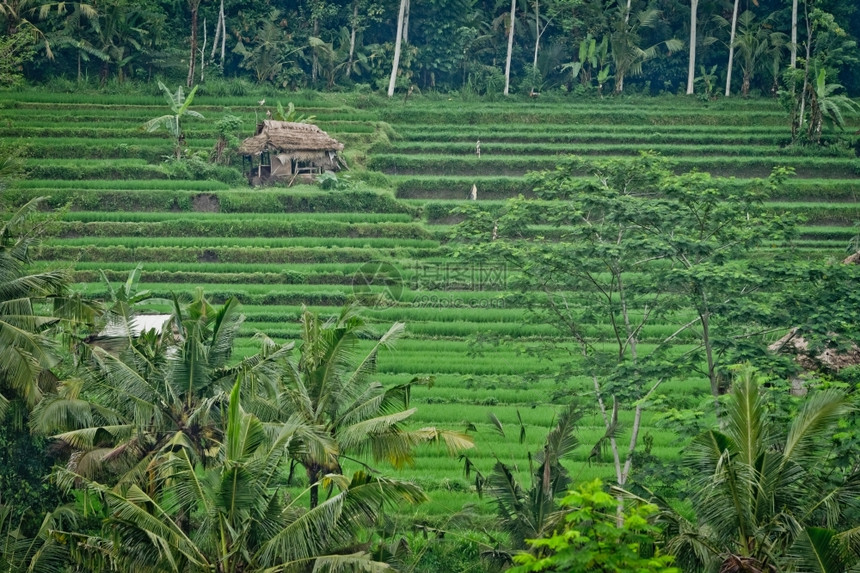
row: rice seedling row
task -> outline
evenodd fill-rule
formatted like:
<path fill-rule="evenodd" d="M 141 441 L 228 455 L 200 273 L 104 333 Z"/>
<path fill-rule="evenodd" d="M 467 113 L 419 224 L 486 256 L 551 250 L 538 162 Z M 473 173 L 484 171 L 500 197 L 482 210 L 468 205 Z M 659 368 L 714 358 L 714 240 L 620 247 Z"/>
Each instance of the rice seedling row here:
<path fill-rule="evenodd" d="M 389 222 L 412 222 L 414 218 L 409 215 L 400 213 L 339 213 L 247 213 L 242 216 L 243 220 L 259 222 L 278 221 L 317 221 L 326 222 L 330 221 L 354 223 Z M 64 213 L 59 219 L 64 221 L 93 222 L 158 222 L 178 220 L 188 220 L 188 213 L 166 212 L 147 212 L 135 211 L 131 212 L 115 211 L 108 212 L 100 211 L 75 211 Z M 194 215 L 194 222 L 221 221 L 236 219 L 233 214 L 201 212 Z"/>
<path fill-rule="evenodd" d="M 89 246 L 105 248 L 120 247 L 131 249 L 141 249 L 161 247 L 192 248 L 257 248 L 266 249 L 289 248 L 318 248 L 323 250 L 333 248 L 365 249 L 426 248 L 439 247 L 439 241 L 427 239 L 405 239 L 385 237 L 381 238 L 319 237 L 195 237 L 180 236 L 182 237 L 123 237 L 121 245 L 112 237 L 94 237 L 54 238 L 48 239 L 42 244 L 50 246 L 84 247 Z"/>
<path fill-rule="evenodd" d="M 496 155 L 506 155 L 519 154 L 533 156 L 568 154 L 591 156 L 635 155 L 641 152 L 651 151 L 664 155 L 675 157 L 694 155 L 702 157 L 748 157 L 807 156 L 816 157 L 820 155 L 816 150 L 801 148 L 785 148 L 774 145 L 749 145 L 701 143 L 686 142 L 678 144 L 624 142 L 626 143 L 596 143 L 577 141 L 566 143 L 510 143 L 481 141 L 481 160 Z M 412 155 L 476 155 L 476 143 L 451 143 L 447 142 L 419 143 L 408 142 L 387 144 L 379 147 L 378 151 L 382 153 Z M 843 157 L 854 158 L 854 150 L 846 148 L 840 152 Z"/>
<path fill-rule="evenodd" d="M 425 154 L 418 156 L 391 154 L 378 154 L 372 156 L 367 164 L 371 168 L 395 175 L 400 174 L 408 175 L 419 174 L 461 175 L 466 173 L 508 175 L 521 175 L 528 171 L 554 168 L 559 161 L 559 157 L 543 156 L 496 155 L 485 157 Z M 860 175 L 860 163 L 854 158 L 800 157 L 795 158 L 765 156 L 761 157 L 680 157 L 675 160 L 676 171 L 683 172 L 694 168 L 721 176 L 766 177 L 775 166 L 793 167 L 799 177 L 844 178 Z"/>
<path fill-rule="evenodd" d="M 306 248 L 302 247 L 272 248 L 240 248 L 224 247 L 218 248 L 152 247 L 129 248 L 122 244 L 108 247 L 78 246 L 41 246 L 36 258 L 44 260 L 110 263 L 119 262 L 160 263 L 164 262 L 190 264 L 205 262 L 273 264 L 366 262 L 395 259 L 401 257 L 419 259 L 441 255 L 440 249 L 414 249 L 399 247 L 395 249 L 353 248 Z"/>
<path fill-rule="evenodd" d="M 448 199 L 466 199 L 470 197 L 472 184 L 476 186 L 478 200 L 492 199 L 497 200 L 521 195 L 533 196 L 532 186 L 525 177 L 519 176 L 502 177 L 481 175 L 461 176 L 391 176 L 395 186 L 397 197 L 401 199 L 422 199 L 425 213 L 429 213 L 427 207 L 433 205 L 433 200 Z M 811 199 L 852 202 L 860 199 L 860 178 L 838 179 L 807 179 L 791 178 L 781 187 L 775 200 Z M 748 183 L 749 179 L 725 178 L 714 178 L 713 183 L 727 188 L 740 186 Z"/>

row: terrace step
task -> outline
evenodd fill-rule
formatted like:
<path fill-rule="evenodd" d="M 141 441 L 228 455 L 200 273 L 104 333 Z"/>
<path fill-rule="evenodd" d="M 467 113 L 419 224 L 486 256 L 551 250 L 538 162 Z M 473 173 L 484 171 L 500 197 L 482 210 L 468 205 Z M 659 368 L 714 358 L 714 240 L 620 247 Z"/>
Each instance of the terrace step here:
<path fill-rule="evenodd" d="M 391 154 L 376 154 L 369 160 L 368 167 L 392 175 L 440 175 L 444 176 L 489 175 L 521 176 L 530 171 L 554 168 L 558 164 L 559 157 L 543 156 L 497 155 L 478 158 L 474 156 L 426 155 L 418 156 Z M 763 157 L 681 157 L 674 160 L 675 170 L 680 173 L 695 169 L 709 172 L 716 176 L 757 177 L 767 177 L 775 166 L 793 167 L 800 178 L 850 178 L 860 175 L 860 162 L 855 158 L 788 157 Z"/>

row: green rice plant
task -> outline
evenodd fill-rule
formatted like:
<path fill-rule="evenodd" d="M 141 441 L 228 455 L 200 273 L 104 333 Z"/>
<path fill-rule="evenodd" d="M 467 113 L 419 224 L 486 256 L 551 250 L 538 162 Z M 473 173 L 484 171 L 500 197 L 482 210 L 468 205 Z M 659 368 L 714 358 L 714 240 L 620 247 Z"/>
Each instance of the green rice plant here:
<path fill-rule="evenodd" d="M 53 162 L 27 165 L 26 170 L 29 177 L 44 179 L 86 180 L 91 179 L 109 179 L 113 180 L 132 179 L 165 179 L 169 177 L 160 166 L 143 164 L 143 160 L 137 160 L 141 164 L 117 165 L 109 161 L 104 161 L 99 164 L 77 164 L 70 163 L 66 165 L 58 164 Z"/>
<path fill-rule="evenodd" d="M 489 121 L 498 122 L 548 124 L 561 123 L 620 124 L 641 124 L 666 125 L 694 123 L 704 125 L 784 125 L 784 112 L 776 109 L 772 111 L 753 111 L 746 113 L 737 113 L 729 110 L 706 114 L 699 110 L 648 109 L 640 106 L 607 106 L 584 106 L 578 109 L 572 106 L 529 110 L 517 109 L 494 109 L 490 107 L 477 109 L 441 106 L 423 109 L 415 107 L 383 110 L 380 115 L 383 120 L 393 124 L 404 123 L 411 124 L 443 122 L 473 125 Z"/>
<path fill-rule="evenodd" d="M 169 190 L 210 191 L 225 190 L 231 188 L 226 184 L 219 181 L 202 181 L 170 180 L 154 182 L 150 180 L 124 180 L 120 182 L 109 180 L 97 180 L 87 181 L 84 188 L 80 182 L 60 180 L 32 179 L 24 179 L 13 183 L 10 187 L 18 189 L 37 189 L 41 191 L 48 190 L 67 189 L 80 192 L 86 192 L 100 190 L 122 191 L 137 190 L 152 190 L 155 184 L 159 190 Z"/>
<path fill-rule="evenodd" d="M 669 144 L 657 141 L 640 143 L 626 141 L 622 143 L 610 143 L 574 142 L 576 155 L 588 156 L 635 155 L 641 152 L 650 151 L 673 157 L 697 155 L 732 157 L 737 156 L 750 157 L 783 155 L 781 148 L 774 145 L 757 145 L 717 144 L 704 140 L 697 144 L 690 142 Z M 566 154 L 571 152 L 571 143 L 519 142 L 499 142 L 483 140 L 481 144 L 481 159 L 494 155 L 525 155 L 534 156 Z M 380 152 L 392 154 L 423 155 L 470 155 L 475 153 L 475 143 L 441 142 L 397 142 L 384 147 Z M 853 155 L 853 150 L 846 150 L 845 156 Z M 810 149 L 808 155 L 815 155 Z"/>
<path fill-rule="evenodd" d="M 158 222 L 127 223 L 123 222 L 95 222 L 85 223 L 74 221 L 60 221 L 54 224 L 57 237 L 82 236 L 121 237 L 171 237 L 175 236 L 228 237 L 345 236 L 358 237 L 399 237 L 417 239 L 429 239 L 429 233 L 418 224 L 404 223 L 346 223 L 334 221 L 321 222 L 315 221 L 277 221 L 271 220 L 257 221 L 237 220 L 215 221 L 198 221 L 192 218 Z"/>
<path fill-rule="evenodd" d="M 434 248 L 440 246 L 438 241 L 422 239 L 332 237 L 179 237 L 121 237 L 120 241 L 113 237 L 80 237 L 48 239 L 42 244 L 73 247 L 78 246 L 108 247 L 120 246 L 130 249 L 153 247 L 201 248 L 223 247 L 268 248 L 317 248 L 392 249 L 401 247 L 406 248 Z"/>
<path fill-rule="evenodd" d="M 400 222 L 407 223 L 413 221 L 411 216 L 404 214 L 377 213 L 248 213 L 241 216 L 243 220 L 263 222 L 270 221 L 318 221 L 325 222 L 332 221 L 354 223 L 389 222 Z M 187 213 L 165 212 L 167 213 L 131 211 L 75 211 L 64 213 L 60 219 L 66 221 L 93 222 L 156 222 L 187 219 Z M 235 214 L 215 213 L 199 213 L 195 215 L 195 221 L 214 221 L 235 220 Z"/>
<path fill-rule="evenodd" d="M 122 245 L 98 246 L 43 246 L 37 250 L 36 259 L 55 261 L 101 262 L 111 266 L 118 262 L 153 262 L 188 263 L 211 262 L 260 264 L 333 263 L 366 262 L 392 259 L 398 256 L 417 258 L 442 254 L 437 249 L 412 249 L 401 247 L 394 249 L 352 248 L 259 247 L 220 247 L 212 248 L 180 247 L 151 247 L 147 246 L 132 248 Z"/>
<path fill-rule="evenodd" d="M 847 226 L 860 219 L 860 206 L 856 203 L 816 203 L 788 202 L 775 202 L 767 205 L 775 211 L 780 211 L 800 215 L 806 223 L 815 223 L 823 225 L 843 224 Z"/>
<path fill-rule="evenodd" d="M 390 154 L 379 154 L 371 157 L 367 167 L 392 174 L 425 174 L 454 175 L 464 173 L 514 175 L 530 171 L 554 168 L 560 158 L 548 156 L 535 156 L 499 155 L 486 157 L 434 155 L 428 154 L 417 156 Z M 747 176 L 766 177 L 773 168 L 778 166 L 795 168 L 799 177 L 810 176 L 844 178 L 860 174 L 860 166 L 855 159 L 816 157 L 790 158 L 780 157 L 682 157 L 675 160 L 678 171 L 688 171 L 693 168 L 720 176 Z"/>
<path fill-rule="evenodd" d="M 479 129 L 479 137 L 508 136 L 523 135 L 540 139 L 541 134 L 580 136 L 585 137 L 602 134 L 613 137 L 628 136 L 638 137 L 645 136 L 657 138 L 688 135 L 697 138 L 704 137 L 709 134 L 718 138 L 724 136 L 745 138 L 758 136 L 767 137 L 784 136 L 784 126 L 772 125 L 745 126 L 727 125 L 678 124 L 660 126 L 659 131 L 652 124 L 630 125 L 612 125 L 589 122 L 541 124 L 531 124 L 519 122 L 500 123 L 495 121 L 481 123 L 479 126 L 446 122 L 442 123 L 425 124 L 417 123 L 396 125 L 397 131 L 403 139 L 417 141 L 472 140 Z"/>

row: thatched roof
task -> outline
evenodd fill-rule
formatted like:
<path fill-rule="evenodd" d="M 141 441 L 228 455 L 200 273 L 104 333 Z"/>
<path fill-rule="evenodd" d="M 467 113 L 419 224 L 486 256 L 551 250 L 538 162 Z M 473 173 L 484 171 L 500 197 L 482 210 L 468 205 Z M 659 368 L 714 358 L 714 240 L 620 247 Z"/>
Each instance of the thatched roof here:
<path fill-rule="evenodd" d="M 257 125 L 257 132 L 255 136 L 245 139 L 238 149 L 239 153 L 245 155 L 258 155 L 267 150 L 278 152 L 284 152 L 295 157 L 318 155 L 326 152 L 343 150 L 344 146 L 315 125 L 271 120 L 265 120 Z"/>

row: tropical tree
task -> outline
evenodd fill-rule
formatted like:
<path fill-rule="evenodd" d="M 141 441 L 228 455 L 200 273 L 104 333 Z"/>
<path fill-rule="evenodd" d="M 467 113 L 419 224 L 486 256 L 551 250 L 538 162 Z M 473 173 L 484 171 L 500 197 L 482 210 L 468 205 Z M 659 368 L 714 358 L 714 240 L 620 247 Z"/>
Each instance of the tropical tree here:
<path fill-rule="evenodd" d="M 188 72 L 186 84 L 186 88 L 191 88 L 194 81 L 198 49 L 198 18 L 199 10 L 202 0 L 186 0 L 191 14 L 190 31 L 190 52 L 188 66 Z"/>
<path fill-rule="evenodd" d="M 278 9 L 272 9 L 265 18 L 252 27 L 255 31 L 253 38 L 240 38 L 233 51 L 242 56 L 240 67 L 251 71 L 259 84 L 267 81 L 276 82 L 284 71 L 290 57 L 303 51 L 307 46 L 294 47 L 290 41 L 289 35 L 276 23 L 283 17 Z M 286 87 L 286 83 L 281 82 L 281 87 Z"/>
<path fill-rule="evenodd" d="M 35 39 L 41 40 L 48 59 L 55 58 L 46 33 L 34 22 L 47 19 L 52 13 L 63 15 L 71 8 L 74 12 L 80 13 L 83 17 L 91 19 L 97 16 L 96 10 L 92 5 L 78 2 L 45 2 L 41 0 L 0 0 L 0 16 L 4 17 L 7 35 L 13 36 L 20 32 L 31 35 Z"/>
<path fill-rule="evenodd" d="M 58 473 L 58 481 L 69 490 L 82 485 L 90 500 L 97 500 L 105 516 L 102 531 L 94 535 L 73 531 L 54 534 L 69 539 L 70 550 L 78 564 L 90 570 L 222 572 L 239 571 L 390 571 L 391 567 L 352 547 L 361 530 L 372 525 L 382 510 L 426 500 L 424 494 L 413 484 L 372 477 L 358 471 L 352 478 L 336 475 L 326 476 L 326 482 L 341 490 L 314 509 L 306 510 L 281 492 L 283 464 L 298 440 L 295 424 L 283 424 L 273 436 L 259 419 L 241 408 L 241 381 L 237 381 L 230 393 L 221 442 L 215 446 L 214 461 L 206 467 L 194 461 L 185 448 L 160 452 L 161 462 L 150 478 L 155 484 L 145 488 L 133 483 L 112 488 L 65 469 Z"/>
<path fill-rule="evenodd" d="M 386 461 L 396 467 L 412 463 L 414 446 L 426 442 L 442 442 L 452 453 L 472 447 L 472 439 L 465 435 L 432 427 L 408 431 L 403 425 L 417 410 L 408 406 L 411 388 L 418 380 L 386 389 L 380 383 L 370 381 L 380 351 L 391 347 L 404 330 L 404 323 L 395 323 L 378 339 L 359 315 L 357 304 L 343 308 L 339 316 L 324 321 L 318 314 L 305 310 L 301 318 L 301 343 L 299 360 L 291 363 L 282 379 L 275 401 L 263 399 L 247 407 L 258 413 L 264 422 L 275 423 L 287 417 L 294 416 L 311 426 L 319 428 L 336 446 L 336 452 L 330 453 L 317 448 L 296 457 L 306 471 L 310 488 L 310 504 L 313 509 L 319 502 L 319 481 L 326 473 L 342 473 L 342 461 L 347 460 L 362 465 L 362 457 L 367 454 L 375 461 Z M 375 338 L 368 352 L 360 351 L 360 339 Z"/>
<path fill-rule="evenodd" d="M 32 38 L 24 33 L 13 34 L 0 38 L 0 84 L 11 87 L 21 84 L 24 80 L 22 72 L 24 64 L 30 62 L 35 53 Z"/>
<path fill-rule="evenodd" d="M 41 517 L 39 525 L 33 533 L 27 532 L 22 525 L 22 520 L 17 519 L 15 508 L 5 505 L 0 505 L 0 571 L 7 573 L 47 573 L 64 570 L 69 563 L 68 549 L 52 535 L 55 530 L 75 527 L 79 525 L 76 513 L 72 510 L 62 507 Z"/>
<path fill-rule="evenodd" d="M 531 481 L 527 490 L 515 478 L 516 469 L 498 459 L 489 476 L 485 478 L 480 472 L 476 472 L 476 485 L 494 498 L 497 517 L 501 528 L 510 535 L 510 548 L 503 551 L 497 551 L 495 555 L 509 561 L 513 553 L 527 548 L 526 540 L 539 538 L 556 529 L 564 517 L 559 513 L 561 500 L 572 483 L 568 470 L 562 465 L 562 460 L 571 454 L 580 443 L 575 433 L 582 414 L 582 409 L 572 404 L 562 412 L 557 422 L 546 438 L 543 448 L 530 457 L 529 473 Z M 491 414 L 490 419 L 498 431 L 504 435 L 502 424 Z M 472 469 L 472 462 L 464 456 L 467 473 Z M 521 439 L 525 428 L 521 426 Z"/>
<path fill-rule="evenodd" d="M 734 44 L 738 51 L 740 57 L 743 76 L 741 95 L 748 98 L 751 82 L 761 63 L 761 57 L 767 53 L 775 46 L 785 45 L 785 35 L 779 32 L 769 32 L 767 25 L 770 18 L 766 18 L 761 22 L 756 22 L 755 15 L 752 11 L 745 11 L 739 16 L 738 20 L 740 27 Z"/>
<path fill-rule="evenodd" d="M 158 84 L 163 93 L 172 113 L 160 116 L 147 121 L 143 126 L 146 131 L 152 132 L 162 128 L 166 129 L 174 141 L 174 151 L 176 159 L 181 159 L 185 138 L 181 126 L 182 118 L 189 117 L 203 118 L 201 113 L 188 109 L 193 102 L 194 96 L 199 86 L 195 86 L 186 96 L 182 87 L 178 87 L 175 93 L 171 93 L 163 83 L 159 81 Z"/>
<path fill-rule="evenodd" d="M 675 513 L 662 501 L 669 539 L 668 547 L 685 571 L 764 572 L 794 570 L 824 572 L 848 570 L 858 560 L 857 529 L 844 529 L 846 515 L 857 508 L 860 476 L 856 468 L 847 471 L 834 467 L 826 447 L 840 421 L 852 407 L 845 394 L 835 389 L 820 390 L 810 395 L 785 425 L 771 414 L 761 389 L 763 380 L 748 366 L 736 375 L 726 406 L 724 428 L 709 430 L 695 439 L 685 452 L 685 459 L 693 474 L 690 492 L 698 522 L 689 522 Z"/>
<path fill-rule="evenodd" d="M 592 86 L 594 71 L 600 72 L 606 64 L 608 49 L 608 36 L 603 36 L 599 43 L 589 32 L 584 39 L 580 41 L 578 49 L 578 60 L 562 65 L 562 70 L 570 70 L 571 75 L 574 77 L 578 76 L 582 86 L 587 88 Z"/>
<path fill-rule="evenodd" d="M 137 5 L 121 0 L 103 4 L 101 13 L 92 23 L 97 43 L 91 47 L 81 41 L 72 43 L 80 52 L 92 54 L 103 61 L 101 77 L 102 83 L 108 79 L 111 65 L 115 66 L 117 81 L 121 83 L 124 79 L 124 69 L 144 49 L 143 44 L 151 23 L 147 19 L 151 15 Z M 193 99 L 193 95 L 189 93 L 189 99 Z"/>
<path fill-rule="evenodd" d="M 843 87 L 839 84 L 826 84 L 826 69 L 821 69 L 818 73 L 814 84 L 810 83 L 808 88 L 809 114 L 807 133 L 809 140 L 818 143 L 821 139 L 825 119 L 829 121 L 832 125 L 840 129 L 844 129 L 845 123 L 843 113 L 860 112 L 860 105 L 843 94 L 834 93 Z"/>
<path fill-rule="evenodd" d="M 615 93 L 623 92 L 624 81 L 627 76 L 636 76 L 642 74 L 642 66 L 644 62 L 657 56 L 660 46 L 664 45 L 670 51 L 678 51 L 683 48 L 683 43 L 677 39 L 669 39 L 645 48 L 640 45 L 642 40 L 641 33 L 644 29 L 652 28 L 656 25 L 661 11 L 654 9 L 640 10 L 634 13 L 630 13 L 629 6 L 625 6 L 622 0 L 618 0 L 617 8 L 612 11 L 611 20 L 610 49 L 615 68 Z"/>
<path fill-rule="evenodd" d="M 223 436 L 223 411 L 231 385 L 238 379 L 245 381 L 250 392 L 272 393 L 291 345 L 267 346 L 260 352 L 235 363 L 230 362 L 233 343 L 244 318 L 239 312 L 238 300 L 230 298 L 221 308 L 212 307 L 199 290 L 193 301 L 183 308 L 175 300 L 173 316 L 158 331 L 154 329 L 135 335 L 134 315 L 114 313 L 114 319 L 124 323 L 118 336 L 126 338 L 125 343 L 92 348 L 91 362 L 78 378 L 64 381 L 55 395 L 43 401 L 33 415 L 32 426 L 38 432 L 52 436 L 71 450 L 68 466 L 74 473 L 112 483 L 116 481 L 143 486 L 168 453 L 184 450 L 192 463 L 206 467 L 215 462 Z M 306 437 L 306 448 L 318 444 L 325 452 L 326 444 L 309 433 Z"/>
<path fill-rule="evenodd" d="M 28 274 L 31 249 L 37 242 L 43 231 L 43 223 L 36 222 L 34 218 L 42 198 L 37 198 L 27 202 L 0 225 L 0 420 L 8 413 L 11 405 L 16 402 L 20 408 L 15 408 L 18 425 L 22 422 L 24 412 L 34 407 L 41 399 L 47 384 L 55 380 L 48 370 L 58 362 L 57 345 L 49 331 L 60 320 L 45 311 L 45 307 L 66 294 L 71 275 L 64 269 Z M 13 171 L 14 161 L 6 157 L 3 164 L 7 171 Z"/>

